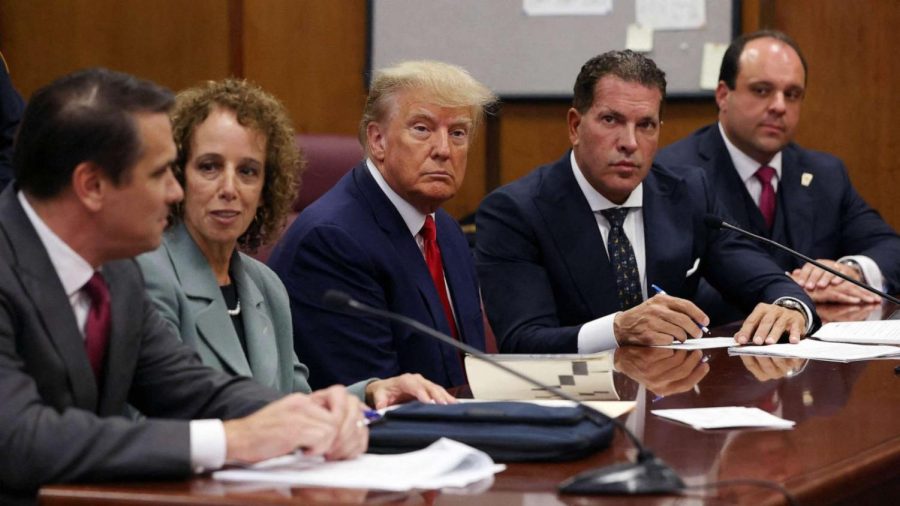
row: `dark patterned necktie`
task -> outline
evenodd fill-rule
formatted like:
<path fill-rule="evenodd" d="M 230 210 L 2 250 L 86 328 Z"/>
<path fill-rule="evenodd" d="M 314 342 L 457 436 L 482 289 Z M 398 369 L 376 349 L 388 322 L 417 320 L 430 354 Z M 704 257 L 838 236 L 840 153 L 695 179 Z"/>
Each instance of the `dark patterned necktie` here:
<path fill-rule="evenodd" d="M 92 278 L 83 287 L 91 300 L 91 304 L 85 325 L 85 345 L 90 364 L 99 384 L 102 380 L 103 366 L 109 340 L 111 321 L 109 290 L 103 277 L 99 272 L 95 272 Z"/>
<path fill-rule="evenodd" d="M 621 207 L 602 210 L 601 214 L 610 222 L 610 229 L 607 241 L 607 247 L 609 258 L 616 280 L 617 291 L 621 310 L 627 310 L 641 303 L 643 299 L 639 273 L 633 249 L 623 229 L 623 223 L 630 209 Z"/>

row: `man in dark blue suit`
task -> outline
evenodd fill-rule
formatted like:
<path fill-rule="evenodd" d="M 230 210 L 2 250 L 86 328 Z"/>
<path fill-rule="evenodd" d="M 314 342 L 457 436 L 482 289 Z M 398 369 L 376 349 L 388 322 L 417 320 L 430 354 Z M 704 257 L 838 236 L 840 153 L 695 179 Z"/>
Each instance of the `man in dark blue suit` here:
<path fill-rule="evenodd" d="M 676 165 L 696 165 L 703 168 L 713 190 L 725 205 L 736 225 L 780 242 L 870 285 L 893 293 L 900 289 L 900 238 L 856 192 L 841 161 L 830 154 L 804 149 L 791 142 L 797 126 L 806 85 L 806 62 L 797 44 L 782 32 L 762 31 L 741 36 L 731 44 L 723 58 L 716 95 L 719 110 L 718 121 L 661 150 L 656 160 L 661 163 Z M 880 300 L 875 296 L 773 247 L 769 252 L 783 270 L 792 271 L 792 276 L 816 302 L 872 303 Z M 718 294 L 708 286 L 702 289 L 701 304 L 716 312 L 726 310 Z"/>
<path fill-rule="evenodd" d="M 0 192 L 13 179 L 12 156 L 15 133 L 24 111 L 24 102 L 13 86 L 5 60 L 0 53 Z"/>
<path fill-rule="evenodd" d="M 708 317 L 689 300 L 695 293 L 701 274 L 748 309 L 758 303 L 734 337 L 741 343 L 775 343 L 786 331 L 794 343 L 815 324 L 810 300 L 761 249 L 730 232 L 709 230 L 703 223 L 706 213 L 721 214 L 723 209 L 711 193 L 701 169 L 675 171 L 653 163 L 660 127 L 660 110 L 666 86 L 664 73 L 650 60 L 632 51 L 613 51 L 591 59 L 582 68 L 574 88 L 573 106 L 568 112 L 569 135 L 574 149 L 560 159 L 490 194 L 478 209 L 476 255 L 487 315 L 500 340 L 501 352 L 593 352 L 623 344 L 665 344 L 702 335 L 699 326 L 709 324 Z M 654 295 L 653 284 L 669 291 Z"/>
<path fill-rule="evenodd" d="M 389 377 L 404 373 L 417 373 L 446 387 L 465 383 L 460 355 L 454 348 L 378 318 L 349 315 L 327 309 L 321 300 L 327 289 L 338 289 L 371 306 L 400 313 L 453 336 L 476 348 L 484 349 L 484 331 L 477 278 L 468 245 L 456 221 L 438 206 L 454 196 L 464 177 L 469 146 L 485 106 L 494 101 L 494 95 L 461 68 L 436 61 L 406 62 L 375 73 L 360 128 L 360 139 L 368 157 L 344 177 L 332 189 L 302 213 L 285 234 L 268 262 L 285 284 L 291 300 L 296 354 L 309 366 L 313 388 L 336 383 L 348 384 L 371 377 Z"/>

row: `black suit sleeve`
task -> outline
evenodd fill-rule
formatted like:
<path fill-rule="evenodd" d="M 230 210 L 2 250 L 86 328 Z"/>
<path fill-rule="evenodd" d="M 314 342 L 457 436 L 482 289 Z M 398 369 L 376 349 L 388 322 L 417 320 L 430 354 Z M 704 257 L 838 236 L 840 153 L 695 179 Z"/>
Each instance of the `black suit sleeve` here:
<path fill-rule="evenodd" d="M 862 255 L 872 259 L 882 272 L 885 288 L 888 293 L 897 293 L 900 289 L 900 237 L 882 218 L 879 213 L 868 205 L 855 189 L 850 181 L 845 167 L 840 164 L 843 190 L 840 203 L 840 252 L 848 254 Z M 874 288 L 883 289 L 879 285 Z"/>
<path fill-rule="evenodd" d="M 110 343 L 110 346 L 138 346 L 136 353 L 115 353 L 125 361 L 134 360 L 132 377 L 121 377 L 124 393 L 131 384 L 130 400 L 148 415 L 164 417 L 135 421 L 118 415 L 125 404 L 116 400 L 100 405 L 100 414 L 73 406 L 70 392 L 55 392 L 51 402 L 33 378 L 36 369 L 59 370 L 62 366 L 51 347 L 37 342 L 49 343 L 40 320 L 27 300 L 3 288 L 0 293 L 0 456 L 0 490 L 28 492 L 49 483 L 185 477 L 190 474 L 189 418 L 232 418 L 248 414 L 280 395 L 245 378 L 231 377 L 202 365 L 196 355 L 173 335 L 145 295 L 135 296 L 134 316 L 124 334 L 130 336 Z M 0 282 L 6 287 L 17 285 L 8 265 L 0 263 Z M 142 286 L 136 273 L 132 277 L 133 288 Z M 30 346 L 19 341 L 32 340 Z"/>
<path fill-rule="evenodd" d="M 24 110 L 24 102 L 13 86 L 5 65 L 0 62 L 0 192 L 13 178 L 13 169 L 12 165 L 13 147 L 16 131 Z"/>
<path fill-rule="evenodd" d="M 749 313 L 757 303 L 771 303 L 782 297 L 792 297 L 804 303 L 811 311 L 814 319 L 813 330 L 818 326 L 818 318 L 815 313 L 815 305 L 809 297 L 775 262 L 763 249 L 749 239 L 731 230 L 707 230 L 705 225 L 699 224 L 697 230 L 705 230 L 706 242 L 706 262 L 701 271 L 704 277 L 732 303 L 736 304 Z M 709 190 L 705 177 L 701 177 L 707 204 L 707 214 L 721 217 L 728 216 L 725 207 Z M 704 216 L 698 213 L 697 217 L 702 220 Z"/>
<path fill-rule="evenodd" d="M 549 273 L 542 263 L 542 252 L 529 220 L 524 215 L 516 200 L 502 191 L 496 191 L 484 199 L 476 214 L 476 260 L 486 311 L 492 328 L 497 336 L 499 351 L 510 353 L 576 353 L 578 333 L 582 325 L 561 326 Z"/>

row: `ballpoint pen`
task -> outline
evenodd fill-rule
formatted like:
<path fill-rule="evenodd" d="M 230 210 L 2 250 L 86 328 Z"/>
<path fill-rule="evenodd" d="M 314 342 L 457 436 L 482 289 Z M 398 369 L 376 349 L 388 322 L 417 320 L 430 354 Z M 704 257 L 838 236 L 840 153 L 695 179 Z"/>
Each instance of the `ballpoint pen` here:
<path fill-rule="evenodd" d="M 651 288 L 658 294 L 667 295 L 667 293 L 660 287 L 655 284 L 651 284 Z M 698 322 L 694 323 L 700 328 L 704 335 L 709 336 L 710 332 L 707 326 L 703 325 Z"/>
<path fill-rule="evenodd" d="M 382 420 L 383 416 L 380 412 L 376 411 L 377 410 L 365 409 L 363 415 L 364 413 L 364 425 L 368 426 L 378 422 Z"/>

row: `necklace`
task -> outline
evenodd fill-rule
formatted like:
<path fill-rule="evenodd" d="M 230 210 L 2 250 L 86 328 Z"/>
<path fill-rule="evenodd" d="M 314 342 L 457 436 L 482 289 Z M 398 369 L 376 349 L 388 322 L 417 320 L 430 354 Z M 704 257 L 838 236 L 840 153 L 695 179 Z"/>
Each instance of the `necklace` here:
<path fill-rule="evenodd" d="M 237 301 L 236 305 L 234 309 L 227 308 L 227 306 L 226 305 L 227 313 L 231 316 L 236 316 L 240 314 L 241 313 L 241 309 L 240 300 L 237 300 Z"/>

